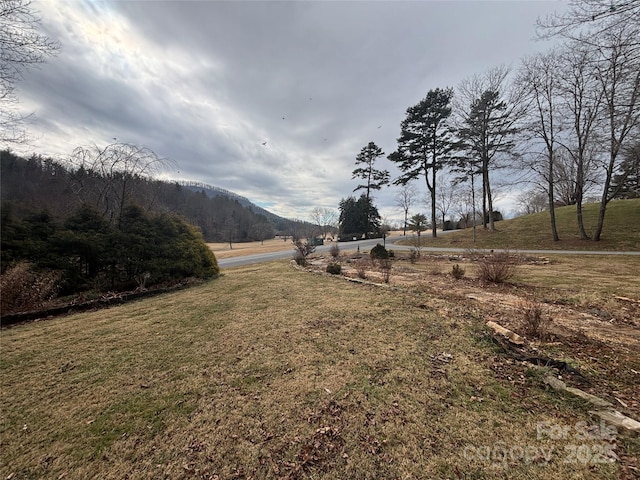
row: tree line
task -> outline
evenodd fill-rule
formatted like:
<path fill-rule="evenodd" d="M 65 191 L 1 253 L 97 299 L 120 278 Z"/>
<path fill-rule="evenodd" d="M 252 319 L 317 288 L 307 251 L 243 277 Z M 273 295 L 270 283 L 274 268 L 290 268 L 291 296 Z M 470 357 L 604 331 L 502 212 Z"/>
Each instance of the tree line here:
<path fill-rule="evenodd" d="M 63 220 L 83 205 L 90 205 L 109 223 L 117 226 L 125 208 L 134 203 L 146 211 L 162 213 L 171 212 L 180 216 L 199 229 L 205 241 L 235 243 L 270 239 L 277 234 L 290 236 L 298 232 L 309 229 L 309 225 L 304 222 L 256 213 L 248 206 L 243 206 L 237 198 L 212 191 L 203 186 L 199 188 L 155 179 L 153 175 L 165 162 L 149 150 L 132 145 L 115 143 L 103 148 L 95 146 L 78 148 L 65 163 L 36 155 L 24 159 L 8 150 L 0 151 L 3 210 L 11 205 L 11 215 L 17 220 L 43 210 L 55 217 Z"/>
<path fill-rule="evenodd" d="M 495 195 L 494 182 L 501 170 L 516 185 L 534 185 L 524 198 L 536 199 L 539 206 L 541 194 L 550 216 L 550 231 L 554 240 L 559 240 L 554 210 L 557 205 L 575 205 L 579 234 L 582 239 L 600 240 L 608 204 L 614 199 L 640 196 L 640 4 L 636 2 L 572 1 L 568 13 L 538 20 L 539 36 L 562 38 L 560 44 L 550 51 L 523 58 L 518 68 L 496 67 L 463 80 L 455 91 L 452 87 L 430 89 L 421 101 L 407 109 L 397 140 L 397 149 L 386 157 L 402 174 L 391 182 L 388 171 L 375 168 L 374 163 L 386 154 L 372 141 L 357 155 L 353 177 L 366 181 L 355 188 L 365 190 L 360 200 L 350 197 L 340 202 L 342 230 L 353 230 L 350 211 L 357 202 L 370 204 L 361 208 L 360 221 L 371 221 L 361 232 L 375 230 L 380 217 L 368 217 L 375 208 L 371 202 L 371 191 L 393 184 L 404 188 L 396 198 L 405 215 L 405 230 L 416 180 L 424 181 L 428 195 L 432 235 L 436 237 L 436 225 L 444 224 L 448 192 L 454 187 L 469 191 L 473 227 L 480 216 L 484 229 L 495 230 L 495 221 L 502 216 L 494 208 Z M 582 206 L 588 192 L 597 190 L 600 205 L 597 226 L 588 233 L 582 217 Z M 476 196 L 480 198 L 481 214 L 476 213 Z M 476 195 L 476 184 L 482 190 Z"/>

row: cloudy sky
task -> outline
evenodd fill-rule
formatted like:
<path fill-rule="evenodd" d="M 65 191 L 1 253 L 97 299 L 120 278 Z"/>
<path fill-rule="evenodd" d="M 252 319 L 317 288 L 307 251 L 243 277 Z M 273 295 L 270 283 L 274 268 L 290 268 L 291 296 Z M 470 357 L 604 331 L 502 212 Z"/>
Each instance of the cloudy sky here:
<path fill-rule="evenodd" d="M 34 139 L 22 154 L 35 152 L 56 157 L 67 155 L 77 146 L 95 144 L 103 146 L 114 140 L 142 145 L 174 163 L 165 178 L 198 181 L 231 190 L 280 215 L 307 220 L 313 207 L 337 208 L 339 200 L 351 194 L 358 181 L 350 179 L 358 152 L 372 140 L 388 154 L 394 150 L 406 109 L 420 101 L 431 88 L 456 86 L 465 78 L 502 64 L 516 67 L 523 56 L 549 48 L 547 43 L 535 41 L 535 19 L 564 9 L 566 4 L 556 1 L 320 1 L 277 2 L 273 1 L 110 1 L 33 0 L 47 34 L 61 43 L 60 53 L 37 70 L 29 72 L 17 88 L 24 112 L 35 112 L 28 129 Z M 375 194 L 375 201 L 382 215 L 390 219 L 401 218 L 394 198 L 399 188 L 393 186 Z M 378 159 L 377 168 L 389 169 L 394 179 L 399 174 L 385 157 Z M 509 210 L 508 195 L 504 195 L 502 209 Z"/>

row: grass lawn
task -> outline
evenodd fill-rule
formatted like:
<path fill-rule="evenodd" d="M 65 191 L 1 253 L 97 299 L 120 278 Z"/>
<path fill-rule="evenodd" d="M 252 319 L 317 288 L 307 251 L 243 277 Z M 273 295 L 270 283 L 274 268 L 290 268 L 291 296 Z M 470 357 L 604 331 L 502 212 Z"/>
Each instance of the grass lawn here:
<path fill-rule="evenodd" d="M 579 239 L 575 206 L 569 206 L 556 209 L 556 219 L 560 241 L 554 242 L 551 236 L 550 217 L 548 211 L 494 223 L 497 230 L 493 232 L 483 229 L 481 225 L 476 228 L 476 242 L 473 241 L 473 228 L 448 233 L 433 239 L 430 231 L 422 232 L 422 245 L 428 247 L 491 248 L 501 249 L 602 250 L 640 251 L 640 199 L 613 200 L 607 208 L 601 241 L 597 242 Z M 584 204 L 584 222 L 587 233 L 591 235 L 597 224 L 598 204 Z"/>
<path fill-rule="evenodd" d="M 588 413 L 589 405 L 546 388 L 539 368 L 508 370 L 509 364 L 488 337 L 481 312 L 444 299 L 441 308 L 429 307 L 429 291 L 352 284 L 342 279 L 294 270 L 286 261 L 227 270 L 220 278 L 193 288 L 108 309 L 15 326 L 1 331 L 0 380 L 0 478 L 228 478 L 433 478 L 586 479 L 618 478 L 621 474 L 620 462 L 607 462 L 611 447 L 619 455 L 639 455 L 638 439 L 620 434 L 610 442 L 597 435 L 587 436 L 575 426 L 599 424 Z"/>

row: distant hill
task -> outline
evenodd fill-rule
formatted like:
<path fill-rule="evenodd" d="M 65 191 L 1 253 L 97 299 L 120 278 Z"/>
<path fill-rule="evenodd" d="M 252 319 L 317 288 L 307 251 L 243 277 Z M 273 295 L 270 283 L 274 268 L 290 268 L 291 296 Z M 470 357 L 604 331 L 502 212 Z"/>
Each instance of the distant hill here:
<path fill-rule="evenodd" d="M 49 215 L 57 222 L 63 222 L 83 205 L 90 205 L 98 211 L 111 223 L 116 223 L 124 205 L 135 204 L 147 211 L 160 213 L 173 212 L 200 229 L 207 242 L 240 242 L 262 240 L 272 237 L 276 234 L 291 235 L 304 232 L 310 228 L 309 224 L 280 217 L 256 205 L 246 198 L 224 189 L 197 182 L 169 182 L 136 176 L 118 175 L 106 176 L 94 171 L 81 169 L 73 170 L 55 160 L 35 155 L 27 159 L 6 150 L 0 152 L 0 196 L 3 222 L 13 220 L 19 222 L 39 214 Z"/>
<path fill-rule="evenodd" d="M 196 192 L 204 192 L 209 198 L 213 198 L 217 196 L 225 196 L 237 201 L 244 207 L 249 209 L 258 215 L 262 215 L 275 224 L 283 221 L 287 221 L 287 219 L 279 216 L 255 204 L 247 198 L 225 189 L 199 182 L 179 181 L 181 182 L 176 182 L 189 190 Z"/>

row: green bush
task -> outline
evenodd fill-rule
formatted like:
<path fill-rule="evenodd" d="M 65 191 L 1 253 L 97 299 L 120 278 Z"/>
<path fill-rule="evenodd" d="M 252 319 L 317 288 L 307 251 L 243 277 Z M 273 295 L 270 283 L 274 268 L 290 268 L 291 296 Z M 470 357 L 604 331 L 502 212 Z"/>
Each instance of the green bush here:
<path fill-rule="evenodd" d="M 326 268 L 326 272 L 332 274 L 337 275 L 341 274 L 341 265 L 337 263 L 329 263 Z"/>
<path fill-rule="evenodd" d="M 377 244 L 376 246 L 372 248 L 370 252 L 370 256 L 372 260 L 381 259 L 388 259 L 389 257 L 389 253 L 386 248 L 382 245 L 381 244 Z"/>
<path fill-rule="evenodd" d="M 454 278 L 459 279 L 463 278 L 465 274 L 465 272 L 464 268 L 460 267 L 459 264 L 455 264 L 452 269 L 452 274 Z"/>
<path fill-rule="evenodd" d="M 69 295 L 89 290 L 127 290 L 167 282 L 179 281 L 189 277 L 208 278 L 219 275 L 219 268 L 214 254 L 204 241 L 199 231 L 177 216 L 171 214 L 151 215 L 136 206 L 125 207 L 117 225 L 109 224 L 100 213 L 89 207 L 83 206 L 61 224 L 45 212 L 28 216 L 19 221 L 3 215 L 2 256 L 2 270 L 23 260 L 31 261 L 34 271 L 54 270 L 61 274 L 57 286 L 59 295 Z"/>

